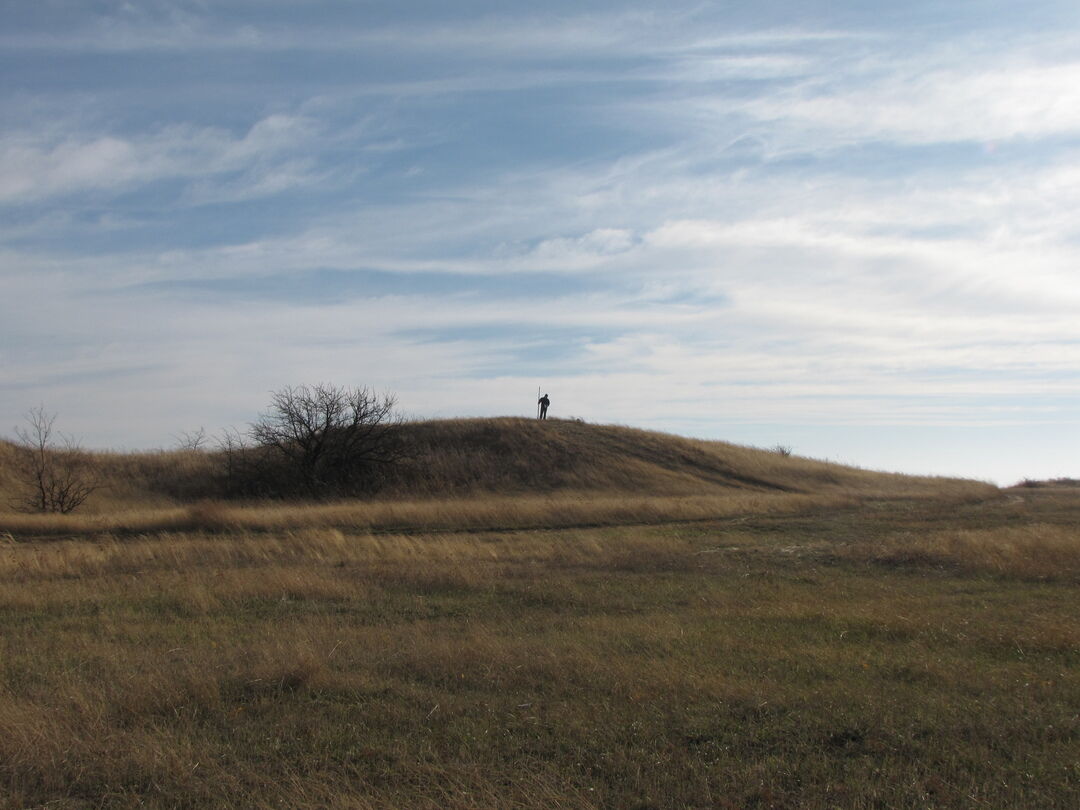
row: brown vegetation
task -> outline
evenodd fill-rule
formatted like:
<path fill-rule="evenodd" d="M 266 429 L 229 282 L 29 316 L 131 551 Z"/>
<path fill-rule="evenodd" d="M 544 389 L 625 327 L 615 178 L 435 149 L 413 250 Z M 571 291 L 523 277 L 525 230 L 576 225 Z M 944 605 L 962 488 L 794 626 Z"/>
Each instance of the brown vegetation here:
<path fill-rule="evenodd" d="M 948 566 L 971 571 L 983 571 L 1006 576 L 1080 583 L 1080 525 L 1064 526 L 1035 524 L 1015 527 L 1008 526 L 974 530 L 954 529 L 941 532 L 895 537 L 878 546 L 854 546 L 846 551 L 850 555 L 881 562 Z"/>
<path fill-rule="evenodd" d="M 0 807 L 519 808 L 687 807 L 830 808 L 970 806 L 1072 808 L 1080 796 L 1077 774 L 1080 628 L 1075 584 L 1029 581 L 1027 569 L 952 568 L 920 577 L 927 561 L 844 556 L 852 547 L 891 548 L 915 535 L 1060 529 L 1075 521 L 1080 504 L 1033 493 L 1030 499 L 962 503 L 935 499 L 858 502 L 796 513 L 766 512 L 691 524 L 512 532 L 383 534 L 314 526 L 270 531 L 179 531 L 0 544 Z"/>
<path fill-rule="evenodd" d="M 523 420 L 458 420 L 406 425 L 415 463 L 385 477 L 378 499 L 304 503 L 226 500 L 216 491 L 219 457 L 201 450 L 94 456 L 110 486 L 77 515 L 0 515 L 0 808 L 254 807 L 335 808 L 660 808 L 1077 807 L 1078 801 L 1080 598 L 1080 498 L 1068 488 L 1025 489 L 1008 496 L 977 482 L 886 475 L 749 448 L 613 427 Z M 0 444 L 0 486 L 7 486 L 6 451 Z"/>
<path fill-rule="evenodd" d="M 1019 483 L 1012 488 L 1080 488 L 1080 479 L 1065 477 L 1053 479 L 1044 480 L 1024 479 Z"/>
<path fill-rule="evenodd" d="M 344 388 L 326 384 L 290 387 L 273 392 L 270 407 L 250 427 L 249 436 L 254 446 L 246 447 L 227 438 L 220 447 L 227 463 L 223 482 L 227 494 L 320 498 L 363 494 L 374 489 L 384 468 L 401 460 L 404 452 L 400 437 L 401 420 L 395 413 L 395 399 L 389 395 L 380 396 L 365 388 Z"/>
<path fill-rule="evenodd" d="M 704 441 L 616 426 L 592 425 L 571 421 L 503 418 L 448 420 L 406 423 L 399 430 L 404 461 L 381 468 L 370 485 L 379 501 L 400 502 L 465 499 L 474 511 L 493 497 L 518 500 L 519 496 L 551 496 L 565 502 L 601 496 L 610 502 L 616 498 L 736 498 L 748 495 L 794 495 L 835 498 L 860 497 L 930 497 L 984 498 L 997 491 L 978 482 L 886 474 L 715 441 Z M 144 453 L 94 453 L 93 462 L 104 487 L 91 498 L 81 514 L 101 519 L 103 527 L 118 526 L 119 513 L 138 514 L 129 525 L 162 526 L 183 520 L 174 509 L 202 502 L 230 499 L 224 455 L 218 451 L 176 450 Z M 0 496 L 13 486 L 9 447 L 0 442 Z M 156 523 L 145 514 L 160 511 Z M 682 506 L 664 516 L 676 517 Z"/>
<path fill-rule="evenodd" d="M 29 410 L 25 416 L 26 424 L 15 429 L 16 441 L 12 448 L 12 467 L 16 484 L 11 506 L 29 512 L 68 514 L 81 506 L 101 485 L 97 477 L 98 470 L 92 459 L 73 438 L 60 433 L 55 427 L 56 415 L 46 411 L 42 405 Z"/>

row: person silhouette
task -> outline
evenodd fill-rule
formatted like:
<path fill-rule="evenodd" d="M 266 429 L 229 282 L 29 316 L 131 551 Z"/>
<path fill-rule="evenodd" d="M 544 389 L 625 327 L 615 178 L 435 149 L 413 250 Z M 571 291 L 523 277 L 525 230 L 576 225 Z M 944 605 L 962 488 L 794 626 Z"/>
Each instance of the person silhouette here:
<path fill-rule="evenodd" d="M 547 412 L 550 402 L 549 396 L 545 393 L 538 401 L 539 407 L 540 405 L 539 419 L 546 419 Z"/>

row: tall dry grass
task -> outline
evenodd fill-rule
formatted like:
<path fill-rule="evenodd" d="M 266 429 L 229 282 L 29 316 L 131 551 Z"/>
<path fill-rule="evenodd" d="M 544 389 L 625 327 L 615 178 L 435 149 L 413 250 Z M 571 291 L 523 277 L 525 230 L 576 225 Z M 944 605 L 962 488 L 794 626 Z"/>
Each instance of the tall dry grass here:
<path fill-rule="evenodd" d="M 712 528 L 670 526 L 472 534 L 380 534 L 310 526 L 278 531 L 167 532 L 5 544 L 0 556 L 0 808 L 253 807 L 333 808 L 768 807 L 1072 807 L 1076 687 L 1067 667 L 1080 629 L 1068 620 L 1070 591 L 1059 585 L 1047 604 L 1044 584 L 993 583 L 974 610 L 953 579 L 922 578 L 789 556 L 777 548 L 787 517 L 763 515 L 768 533 L 742 533 L 743 522 Z M 825 514 L 789 518 L 793 530 L 842 528 L 846 517 Z M 714 554 L 719 541 L 758 547 Z"/>
<path fill-rule="evenodd" d="M 1080 582 L 1080 527 L 1038 523 L 1033 525 L 996 527 L 983 529 L 959 529 L 921 534 L 908 534 L 873 544 L 853 544 L 845 547 L 842 553 L 847 556 L 890 564 L 934 565 L 1021 578 Z"/>
<path fill-rule="evenodd" d="M 175 517 L 199 528 L 102 532 L 83 536 L 0 542 L 0 808 L 256 807 L 327 808 L 774 807 L 825 808 L 992 806 L 1072 809 L 1076 804 L 1078 597 L 1074 584 L 1003 573 L 1000 580 L 974 579 L 956 565 L 919 577 L 924 558 L 896 558 L 886 567 L 835 563 L 830 550 L 862 544 L 866 560 L 922 539 L 937 553 L 972 558 L 982 536 L 1013 544 L 1004 573 L 1060 542 L 1059 570 L 1075 562 L 1075 503 L 1040 495 L 1022 503 L 888 500 L 835 510 L 825 496 L 731 491 L 727 499 L 660 498 L 637 513 L 626 494 L 609 496 L 612 519 L 654 518 L 664 510 L 762 509 L 718 523 L 474 532 L 435 530 L 460 521 L 595 519 L 604 501 L 554 497 L 247 507 L 208 502 Z M 381 526 L 429 524 L 432 530 L 370 530 Z M 1038 543 L 1015 531 L 1022 520 Z"/>
<path fill-rule="evenodd" d="M 955 481 L 920 495 L 910 490 L 834 490 L 816 494 L 764 492 L 732 490 L 709 494 L 678 496 L 649 496 L 602 492 L 558 493 L 545 496 L 492 495 L 453 499 L 356 501 L 294 504 L 275 502 L 242 505 L 218 501 L 202 501 L 189 506 L 158 509 L 130 509 L 102 514 L 47 515 L 0 513 L 0 531 L 12 539 L 101 533 L 206 530 L 247 530 L 276 531 L 310 527 L 332 527 L 363 531 L 455 531 L 617 525 L 707 520 L 743 515 L 780 515 L 849 507 L 865 499 L 887 495 L 943 502 L 978 501 L 988 496 L 986 488 Z"/>
<path fill-rule="evenodd" d="M 448 723 L 485 721 L 456 689 L 505 688 L 504 708 L 521 713 L 519 693 L 555 683 L 573 691 L 577 676 L 567 679 L 567 667 L 585 673 L 605 670 L 605 654 L 588 639 L 452 626 L 437 610 L 443 593 L 496 589 L 528 572 L 610 566 L 676 553 L 690 558 L 685 540 L 644 534 L 519 534 L 514 537 L 348 535 L 336 529 L 302 529 L 280 535 L 240 533 L 232 536 L 177 534 L 11 545 L 0 550 L 0 614 L 39 617 L 49 632 L 19 624 L 0 643 L 0 807 L 29 806 L 47 796 L 59 806 L 93 800 L 102 806 L 192 806 L 393 807 L 582 806 L 588 788 L 567 783 L 554 764 L 508 770 L 492 781 L 479 762 L 456 774 L 452 762 L 433 762 L 405 738 Z M 627 661 L 616 671 L 608 661 L 605 678 L 637 678 L 639 689 L 671 683 L 671 673 L 658 664 L 644 669 Z M 331 718 L 310 719 L 304 705 L 323 706 L 342 703 L 340 739 L 324 731 Z M 382 760 L 402 777 L 376 779 Z"/>
<path fill-rule="evenodd" d="M 18 583 L 59 581 L 70 586 L 72 581 L 115 576 L 123 589 L 143 586 L 130 581 L 131 574 L 146 579 L 160 572 L 188 576 L 193 583 L 210 568 L 216 592 L 235 596 L 239 580 L 220 579 L 231 570 L 244 577 L 259 567 L 257 582 L 265 584 L 267 566 L 282 569 L 296 566 L 320 575 L 344 565 L 405 565 L 436 570 L 447 566 L 506 563 L 576 565 L 599 559 L 608 564 L 642 554 L 654 554 L 662 561 L 676 549 L 689 553 L 690 546 L 676 535 L 653 532 L 644 527 L 606 531 L 519 531 L 505 537 L 494 534 L 387 534 L 347 533 L 335 528 L 304 528 L 277 533 L 236 532 L 226 536 L 194 532 L 162 532 L 135 537 L 102 536 L 44 543 L 11 543 L 0 546 L 0 582 Z M 269 586 L 270 593 L 279 593 L 277 584 Z"/>

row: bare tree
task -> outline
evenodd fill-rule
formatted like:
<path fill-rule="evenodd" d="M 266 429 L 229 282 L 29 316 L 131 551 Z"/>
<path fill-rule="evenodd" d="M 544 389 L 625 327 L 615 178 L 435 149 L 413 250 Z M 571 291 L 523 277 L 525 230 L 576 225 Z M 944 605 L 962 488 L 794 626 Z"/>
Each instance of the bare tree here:
<path fill-rule="evenodd" d="M 59 433 L 53 428 L 57 415 L 48 413 L 42 405 L 29 410 L 24 417 L 27 427 L 15 428 L 18 466 L 26 491 L 17 505 L 29 511 L 62 513 L 66 514 L 81 506 L 94 491 L 100 488 L 100 483 L 90 457 L 72 437 Z"/>
<path fill-rule="evenodd" d="M 319 384 L 314 386 L 287 387 L 273 392 L 270 408 L 251 426 L 250 434 L 255 444 L 270 451 L 284 463 L 295 486 L 311 494 L 331 494 L 362 489 L 379 467 L 393 463 L 401 458 L 402 452 L 397 429 L 403 420 L 395 414 L 396 399 L 388 394 L 380 395 L 365 387 L 348 388 Z"/>
<path fill-rule="evenodd" d="M 209 439 L 204 427 L 199 427 L 196 431 L 182 431 L 174 436 L 177 449 L 181 450 L 193 452 L 203 450 Z"/>
<path fill-rule="evenodd" d="M 265 479 L 268 465 L 261 463 L 265 451 L 250 446 L 242 433 L 233 426 L 224 430 L 215 440 L 217 456 L 220 461 L 220 474 L 225 492 L 231 496 L 245 496 L 269 494 Z"/>

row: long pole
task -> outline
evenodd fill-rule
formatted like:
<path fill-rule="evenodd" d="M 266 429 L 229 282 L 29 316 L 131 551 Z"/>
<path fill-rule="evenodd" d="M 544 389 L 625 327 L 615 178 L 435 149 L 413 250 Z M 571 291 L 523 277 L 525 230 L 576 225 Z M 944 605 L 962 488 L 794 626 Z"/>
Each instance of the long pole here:
<path fill-rule="evenodd" d="M 537 418 L 540 419 L 540 404 L 541 388 L 538 384 L 537 401 Z"/>

